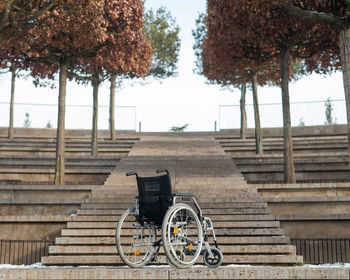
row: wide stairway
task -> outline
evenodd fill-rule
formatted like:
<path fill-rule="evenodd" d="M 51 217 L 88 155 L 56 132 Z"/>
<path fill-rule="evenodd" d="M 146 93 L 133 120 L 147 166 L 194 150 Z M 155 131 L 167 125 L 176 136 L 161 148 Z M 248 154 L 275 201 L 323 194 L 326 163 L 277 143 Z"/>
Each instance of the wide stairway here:
<path fill-rule="evenodd" d="M 212 218 L 219 245 L 224 254 L 224 264 L 264 264 L 289 265 L 302 264 L 303 260 L 301 256 L 296 256 L 295 246 L 290 245 L 290 239 L 285 236 L 279 222 L 270 214 L 265 201 L 258 193 L 255 187 L 247 184 L 229 156 L 224 151 L 212 136 L 204 134 L 191 134 L 171 133 L 142 135 L 141 139 L 133 148 L 127 157 L 122 158 L 119 164 L 106 181 L 104 185 L 94 187 L 90 200 L 82 204 L 76 215 L 71 216 L 66 227 L 56 239 L 55 245 L 50 247 L 48 256 L 42 258 L 42 264 L 47 265 L 122 265 L 121 260 L 117 253 L 115 243 L 115 227 L 121 213 L 135 203 L 135 197 L 137 190 L 135 177 L 126 177 L 125 173 L 129 171 L 136 171 L 141 176 L 154 176 L 157 168 L 166 168 L 170 171 L 174 192 L 184 192 L 193 193 L 197 199 L 204 215 Z M 199 258 L 197 263 L 201 263 L 203 259 Z M 164 263 L 163 257 L 160 263 Z"/>

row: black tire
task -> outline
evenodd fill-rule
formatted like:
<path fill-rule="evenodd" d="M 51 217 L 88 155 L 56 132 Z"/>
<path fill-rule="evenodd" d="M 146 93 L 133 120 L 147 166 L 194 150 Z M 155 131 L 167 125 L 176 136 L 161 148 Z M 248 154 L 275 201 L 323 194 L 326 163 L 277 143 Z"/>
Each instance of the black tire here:
<path fill-rule="evenodd" d="M 183 252 L 179 250 L 177 250 L 176 253 L 181 260 L 182 261 L 183 261 L 185 257 Z M 177 267 L 173 265 L 173 264 L 167 256 L 166 259 L 166 260 L 169 266 L 176 269 Z"/>
<path fill-rule="evenodd" d="M 164 218 L 162 228 L 162 236 L 163 246 L 170 263 L 175 267 L 183 269 L 191 267 L 199 256 L 201 252 L 203 236 L 201 224 L 197 215 L 189 205 L 182 203 L 178 203 L 169 208 Z M 188 254 L 188 251 L 192 251 L 192 254 Z M 177 225 L 179 225 L 178 232 L 177 231 Z"/>
<path fill-rule="evenodd" d="M 209 253 L 207 250 L 204 251 L 203 256 L 203 260 L 206 266 L 207 266 L 210 268 L 216 268 L 222 264 L 223 260 L 223 255 L 221 251 L 219 249 L 215 248 L 211 248 L 211 250 L 214 256 L 214 259 L 210 258 Z"/>
<path fill-rule="evenodd" d="M 133 268 L 140 268 L 144 267 L 148 263 L 149 263 L 155 251 L 155 247 L 154 244 L 156 236 L 156 230 L 154 225 L 150 225 L 146 224 L 142 226 L 137 223 L 136 214 L 135 208 L 130 208 L 123 213 L 117 225 L 116 230 L 116 244 L 118 252 L 120 256 L 124 263 Z M 138 238 L 138 236 L 143 236 L 142 238 Z"/>

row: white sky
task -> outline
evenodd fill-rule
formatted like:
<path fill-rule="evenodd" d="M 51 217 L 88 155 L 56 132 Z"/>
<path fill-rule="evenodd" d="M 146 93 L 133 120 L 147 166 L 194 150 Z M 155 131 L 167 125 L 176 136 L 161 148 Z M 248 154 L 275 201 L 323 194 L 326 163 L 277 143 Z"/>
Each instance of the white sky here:
<path fill-rule="evenodd" d="M 218 128 L 239 128 L 239 91 L 232 92 L 220 90 L 219 86 L 207 86 L 203 77 L 193 74 L 192 70 L 194 66 L 193 41 L 191 31 L 195 26 L 195 20 L 200 12 L 204 12 L 206 8 L 206 1 L 192 0 L 147 0 L 145 4 L 146 8 L 165 6 L 176 19 L 181 29 L 181 49 L 179 62 L 178 77 L 165 80 L 161 83 L 154 82 L 143 85 L 125 86 L 116 94 L 116 106 L 136 106 L 132 108 L 117 109 L 117 129 L 138 129 L 138 124 L 142 121 L 142 131 L 167 131 L 173 126 L 181 126 L 189 122 L 188 131 L 213 131 L 216 120 Z M 344 94 L 341 73 L 337 73 L 327 77 L 312 75 L 290 85 L 290 102 L 317 101 L 325 101 L 329 97 L 335 100 L 344 100 Z M 67 90 L 67 105 L 66 128 L 91 128 L 92 86 L 78 86 L 73 82 L 69 82 Z M 58 88 L 53 90 L 46 88 L 35 88 L 29 80 L 17 80 L 15 103 L 57 104 L 58 94 Z M 25 118 L 25 112 L 29 112 L 32 127 L 45 127 L 49 119 L 56 128 L 57 116 L 57 106 L 33 106 L 15 105 L 15 126 L 22 126 Z M 297 104 L 291 104 L 292 116 L 292 125 L 298 125 L 302 120 L 306 125 L 323 124 L 325 120 L 324 111 L 324 102 L 319 103 Z M 0 126 L 8 126 L 8 105 L 2 103 L 8 103 L 10 99 L 10 75 L 1 75 L 0 80 Z M 260 105 L 262 127 L 282 126 L 281 105 Z M 108 129 L 109 84 L 105 83 L 100 89 L 99 105 L 104 107 L 99 109 L 99 129 Z M 274 103 L 281 103 L 281 93 L 279 88 L 267 87 L 259 89 L 259 104 Z M 343 101 L 333 103 L 334 109 L 333 113 L 339 123 L 345 123 L 345 105 Z M 254 127 L 252 106 L 247 106 L 249 127 Z M 247 93 L 247 104 L 252 104 L 251 92 Z M 219 110 L 219 105 L 237 105 L 229 108 L 223 107 Z M 70 107 L 70 105 L 85 105 L 88 107 Z"/>

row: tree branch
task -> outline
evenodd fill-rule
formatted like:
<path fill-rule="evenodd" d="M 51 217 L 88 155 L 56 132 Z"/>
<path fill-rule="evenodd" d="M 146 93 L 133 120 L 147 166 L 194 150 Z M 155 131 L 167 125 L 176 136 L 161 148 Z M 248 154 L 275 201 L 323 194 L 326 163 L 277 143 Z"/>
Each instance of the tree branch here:
<path fill-rule="evenodd" d="M 283 2 L 281 5 L 281 9 L 288 14 L 298 19 L 303 22 L 320 23 L 327 23 L 336 29 L 343 29 L 350 26 L 350 21 L 348 17 L 340 17 L 333 15 L 315 11 L 308 11 L 287 3 Z"/>
<path fill-rule="evenodd" d="M 35 12 L 27 12 L 14 4 L 14 0 L 8 0 L 8 2 L 1 17 L 0 22 L 0 32 L 2 32 L 8 29 L 15 28 L 21 25 L 23 25 L 36 19 L 51 9 L 56 5 L 56 1 L 54 1 L 47 6 L 43 9 Z M 9 18 L 9 13 L 10 9 L 16 10 L 20 12 L 24 12 L 28 14 L 29 15 L 31 15 L 23 21 L 18 22 L 16 21 L 11 21 Z"/>

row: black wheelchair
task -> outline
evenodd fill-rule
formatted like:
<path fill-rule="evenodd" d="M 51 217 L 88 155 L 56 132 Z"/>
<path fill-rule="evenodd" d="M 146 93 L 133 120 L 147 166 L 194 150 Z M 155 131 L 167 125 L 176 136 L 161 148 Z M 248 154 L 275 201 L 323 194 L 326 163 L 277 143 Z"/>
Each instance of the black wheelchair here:
<path fill-rule="evenodd" d="M 163 246 L 167 263 L 173 267 L 178 268 L 190 268 L 201 254 L 205 264 L 209 267 L 214 268 L 219 266 L 223 260 L 223 256 L 218 247 L 213 226 L 211 219 L 202 216 L 202 212 L 193 195 L 184 193 L 172 193 L 171 181 L 169 173 L 167 169 L 162 168 L 155 171 L 158 173 L 164 172 L 164 175 L 152 177 L 139 177 L 136 172 L 130 172 L 125 175 L 128 176 L 135 175 L 137 180 L 138 192 L 136 199 L 136 206 L 125 211 L 121 216 L 116 228 L 116 245 L 120 256 L 124 263 L 133 268 L 142 268 L 150 262 L 158 261 L 158 257 L 161 245 Z M 210 248 L 208 232 L 212 232 L 212 238 L 216 248 Z M 178 200 L 190 202 L 186 203 L 176 203 Z M 204 242 L 205 249 L 201 250 Z M 158 233 L 161 229 L 161 235 Z"/>

